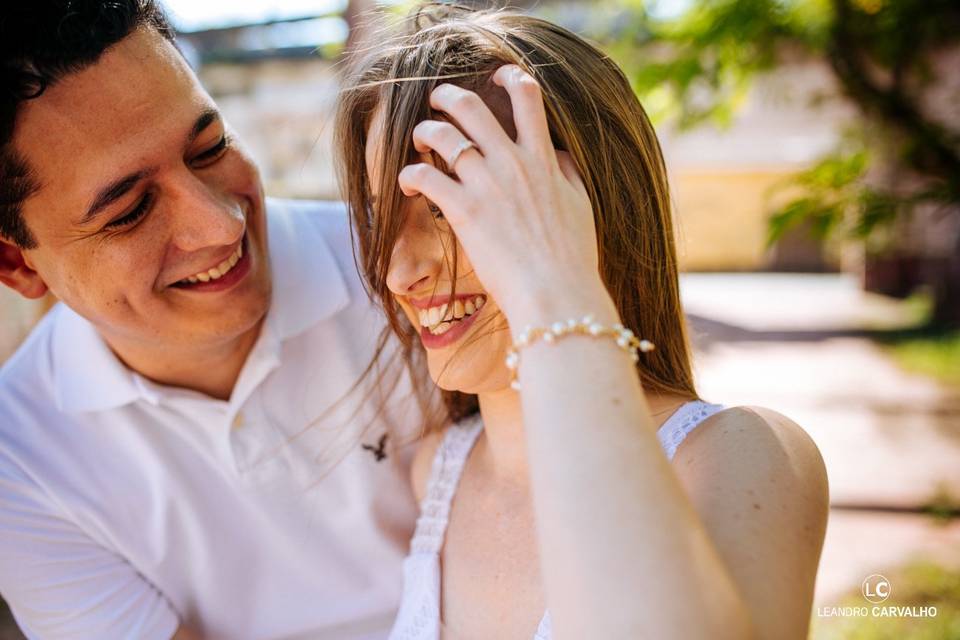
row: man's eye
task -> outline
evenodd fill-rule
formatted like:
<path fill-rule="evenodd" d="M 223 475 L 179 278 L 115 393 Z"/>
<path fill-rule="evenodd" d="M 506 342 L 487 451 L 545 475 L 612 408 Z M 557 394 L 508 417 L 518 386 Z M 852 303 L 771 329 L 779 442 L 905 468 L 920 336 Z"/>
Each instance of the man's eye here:
<path fill-rule="evenodd" d="M 105 229 L 115 229 L 130 226 L 141 219 L 148 211 L 153 201 L 152 195 L 146 194 L 129 213 L 105 225 Z"/>
<path fill-rule="evenodd" d="M 197 164 L 202 165 L 218 158 L 229 145 L 229 140 L 225 134 L 213 147 L 199 154 L 192 159 L 192 164 L 197 165 Z"/>

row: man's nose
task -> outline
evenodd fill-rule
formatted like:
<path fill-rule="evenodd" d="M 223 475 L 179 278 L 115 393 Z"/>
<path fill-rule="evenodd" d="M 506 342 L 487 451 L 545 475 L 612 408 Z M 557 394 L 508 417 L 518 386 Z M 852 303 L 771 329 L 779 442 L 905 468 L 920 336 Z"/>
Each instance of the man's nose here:
<path fill-rule="evenodd" d="M 246 224 L 244 211 L 241 202 L 225 193 L 213 189 L 193 175 L 188 175 L 174 190 L 171 203 L 172 209 L 170 217 L 174 226 L 173 234 L 174 242 L 180 251 L 189 252 L 211 247 L 224 246 L 236 243 L 243 235 Z"/>

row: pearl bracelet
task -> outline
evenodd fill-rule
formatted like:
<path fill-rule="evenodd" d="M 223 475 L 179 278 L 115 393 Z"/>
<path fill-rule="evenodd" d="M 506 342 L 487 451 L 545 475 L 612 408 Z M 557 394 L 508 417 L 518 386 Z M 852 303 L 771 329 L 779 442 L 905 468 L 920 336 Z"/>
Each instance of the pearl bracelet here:
<path fill-rule="evenodd" d="M 564 322 L 555 322 L 546 328 L 526 326 L 510 348 L 506 360 L 506 365 L 510 372 L 510 387 L 516 390 L 520 388 L 517 372 L 519 365 L 519 353 L 521 349 L 530 345 L 540 339 L 550 344 L 556 340 L 570 334 L 588 335 L 594 337 L 609 337 L 614 338 L 618 346 L 629 353 L 634 362 L 639 361 L 639 352 L 651 352 L 656 346 L 646 339 L 638 339 L 631 330 L 618 323 L 608 328 L 594 321 L 593 316 L 587 315 L 580 320 L 570 319 Z"/>

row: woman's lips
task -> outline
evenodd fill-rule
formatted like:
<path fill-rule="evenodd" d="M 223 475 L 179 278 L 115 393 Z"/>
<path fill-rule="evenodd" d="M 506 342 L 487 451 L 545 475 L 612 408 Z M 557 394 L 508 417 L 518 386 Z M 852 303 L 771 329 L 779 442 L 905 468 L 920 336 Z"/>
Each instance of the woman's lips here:
<path fill-rule="evenodd" d="M 424 347 L 428 349 L 439 349 L 451 345 L 462 337 L 470 328 L 477 318 L 482 313 L 483 308 L 476 310 L 473 314 L 466 316 L 462 319 L 454 322 L 453 326 L 443 334 L 435 335 L 431 332 L 429 327 L 421 326 L 420 335 Z"/>

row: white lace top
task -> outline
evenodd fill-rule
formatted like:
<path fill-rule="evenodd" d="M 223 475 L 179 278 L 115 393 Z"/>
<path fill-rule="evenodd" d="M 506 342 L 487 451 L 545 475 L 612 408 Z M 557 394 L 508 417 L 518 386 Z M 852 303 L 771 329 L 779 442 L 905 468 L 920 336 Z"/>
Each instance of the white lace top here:
<path fill-rule="evenodd" d="M 390 635 L 389 640 L 440 640 L 440 587 L 441 579 L 440 554 L 448 522 L 451 505 L 464 465 L 473 446 L 482 429 L 482 423 L 478 414 L 448 428 L 434 458 L 409 555 L 404 562 L 404 586 L 398 615 Z M 670 416 L 658 430 L 657 435 L 668 459 L 672 459 L 678 447 L 689 433 L 706 418 L 726 407 L 695 400 L 684 404 Z M 548 611 L 542 618 L 533 640 L 548 640 L 552 637 L 550 617 Z"/>

